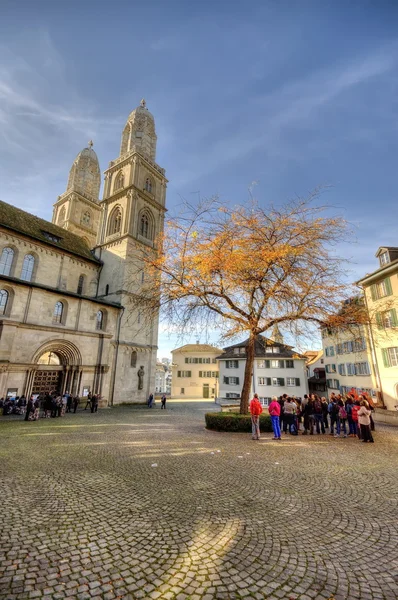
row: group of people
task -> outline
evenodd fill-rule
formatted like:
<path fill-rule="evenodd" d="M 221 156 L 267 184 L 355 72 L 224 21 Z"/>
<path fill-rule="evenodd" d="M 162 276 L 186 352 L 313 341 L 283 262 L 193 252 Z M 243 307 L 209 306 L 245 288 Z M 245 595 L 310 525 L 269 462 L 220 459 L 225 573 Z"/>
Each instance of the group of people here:
<path fill-rule="evenodd" d="M 149 396 L 147 402 L 148 408 L 153 408 L 155 404 L 154 394 L 152 393 L 151 392 Z M 161 409 L 166 409 L 166 402 L 167 398 L 166 394 L 163 394 L 161 397 Z"/>
<path fill-rule="evenodd" d="M 300 431 L 304 435 L 325 434 L 328 428 L 329 434 L 335 437 L 358 437 L 361 442 L 374 443 L 372 432 L 375 428 L 372 413 L 374 409 L 374 405 L 370 397 L 353 392 L 347 394 L 343 397 L 339 394 L 332 393 L 329 400 L 316 394 L 304 395 L 303 399 L 290 397 L 286 393 L 279 398 L 273 397 L 268 409 L 271 419 L 274 436 L 273 440 L 282 440 L 281 432 L 298 435 Z M 252 438 L 256 440 L 260 439 L 259 421 L 263 408 L 257 394 L 256 393 L 250 403 L 250 410 L 252 422 Z"/>
<path fill-rule="evenodd" d="M 14 414 L 20 414 L 25 415 L 24 421 L 33 421 L 38 420 L 40 416 L 43 418 L 50 418 L 61 417 L 68 413 L 76 413 L 78 407 L 80 403 L 80 397 L 77 395 L 72 396 L 67 390 L 62 396 L 56 392 L 43 394 L 33 395 L 27 401 L 25 396 L 4 399 L 0 398 L 0 406 L 3 410 L 3 415 Z M 90 409 L 92 413 L 97 412 L 100 396 L 95 394 L 93 396 L 89 393 L 87 397 L 86 405 L 84 410 Z"/>

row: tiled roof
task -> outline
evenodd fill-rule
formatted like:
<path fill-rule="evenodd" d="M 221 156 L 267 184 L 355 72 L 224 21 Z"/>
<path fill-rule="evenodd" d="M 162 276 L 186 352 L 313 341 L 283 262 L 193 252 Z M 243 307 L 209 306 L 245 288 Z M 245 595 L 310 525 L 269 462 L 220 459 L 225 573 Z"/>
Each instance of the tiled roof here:
<path fill-rule="evenodd" d="M 172 352 L 186 352 L 193 353 L 204 352 L 221 353 L 224 351 L 221 349 L 208 344 L 187 344 L 179 348 L 172 350 Z"/>
<path fill-rule="evenodd" d="M 84 258 L 97 264 L 102 263 L 93 254 L 87 244 L 78 236 L 56 225 L 4 202 L 0 200 L 0 226 L 13 231 L 35 239 L 45 244 Z M 58 239 L 60 241 L 54 241 L 50 239 L 45 235 L 46 233 Z"/>
<path fill-rule="evenodd" d="M 292 347 L 285 344 L 280 344 L 263 336 L 259 335 L 256 339 L 255 344 L 255 358 L 265 357 L 270 358 L 306 358 L 305 356 L 298 353 L 293 350 Z M 231 358 L 236 359 L 246 359 L 246 352 L 237 354 L 234 351 L 235 348 L 244 348 L 249 344 L 249 339 L 248 339 L 240 343 L 224 348 L 224 353 L 217 358 L 227 359 Z M 278 347 L 279 352 L 272 353 L 266 352 L 266 348 L 271 346 Z"/>

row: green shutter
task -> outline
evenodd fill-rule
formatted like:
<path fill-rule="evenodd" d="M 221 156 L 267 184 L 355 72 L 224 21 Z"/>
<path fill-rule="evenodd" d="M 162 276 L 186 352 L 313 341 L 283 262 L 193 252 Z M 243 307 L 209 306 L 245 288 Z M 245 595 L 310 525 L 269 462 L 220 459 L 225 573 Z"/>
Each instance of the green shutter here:
<path fill-rule="evenodd" d="M 377 289 L 375 284 L 370 286 L 371 296 L 373 301 L 377 300 Z"/>
<path fill-rule="evenodd" d="M 392 295 L 392 290 L 391 281 L 389 277 L 385 279 L 385 284 L 387 292 L 387 295 Z"/>
<path fill-rule="evenodd" d="M 228 377 L 224 376 L 223 378 L 223 382 L 224 384 L 228 384 Z"/>
<path fill-rule="evenodd" d="M 236 385 L 239 385 L 239 377 L 236 378 L 237 382 L 236 380 Z"/>
<path fill-rule="evenodd" d="M 271 384 L 271 378 L 267 377 L 266 380 L 266 385 L 270 386 Z"/>
<path fill-rule="evenodd" d="M 391 312 L 391 316 L 392 324 L 393 327 L 397 327 L 398 325 L 396 310 L 394 307 L 390 312 Z"/>
<path fill-rule="evenodd" d="M 265 360 L 265 368 L 270 368 L 270 360 Z"/>
<path fill-rule="evenodd" d="M 296 386 L 300 386 L 300 379 L 298 378 L 296 378 Z"/>
<path fill-rule="evenodd" d="M 284 360 L 280 360 L 280 368 L 284 368 L 285 366 L 285 362 Z"/>
<path fill-rule="evenodd" d="M 386 349 L 381 349 L 382 355 L 384 367 L 390 367 L 390 364 L 388 354 Z"/>
<path fill-rule="evenodd" d="M 376 321 L 378 329 L 382 329 L 383 327 L 383 321 L 382 316 L 380 312 L 376 312 Z"/>
<path fill-rule="evenodd" d="M 278 378 L 279 383 L 280 381 L 279 385 L 283 387 L 284 385 L 285 387 L 285 378 Z"/>

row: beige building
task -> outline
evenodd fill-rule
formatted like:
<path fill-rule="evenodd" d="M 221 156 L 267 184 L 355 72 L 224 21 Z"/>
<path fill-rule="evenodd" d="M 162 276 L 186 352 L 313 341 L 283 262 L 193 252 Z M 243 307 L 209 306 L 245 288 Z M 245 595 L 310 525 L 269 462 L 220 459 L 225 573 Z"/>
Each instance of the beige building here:
<path fill-rule="evenodd" d="M 158 316 L 154 315 L 151 323 L 144 322 L 137 305 L 144 275 L 139 263 L 139 248 L 153 248 L 156 235 L 163 229 L 167 180 L 163 169 L 155 163 L 156 139 L 154 119 L 144 101 L 130 114 L 122 134 L 120 153 L 105 172 L 105 186 L 102 202 L 99 198 L 101 178 L 98 160 L 91 143 L 78 154 L 71 168 L 65 193 L 59 196 L 54 206 L 52 223 L 46 221 L 0 201 L 0 397 L 54 391 L 68 391 L 82 395 L 89 391 L 101 394 L 104 403 L 143 402 L 154 389 L 158 327 Z"/>
<path fill-rule="evenodd" d="M 172 377 L 171 396 L 174 398 L 215 398 L 218 394 L 218 383 L 219 373 L 218 369 L 217 358 L 224 351 L 211 345 L 198 343 L 185 345 L 172 351 Z"/>
<path fill-rule="evenodd" d="M 359 281 L 358 284 L 363 288 L 371 323 L 371 340 L 374 350 L 380 385 L 380 389 L 385 407 L 391 410 L 398 404 L 398 321 L 397 317 L 398 311 L 398 247 L 380 247 L 375 255 L 379 261 L 379 268 Z"/>

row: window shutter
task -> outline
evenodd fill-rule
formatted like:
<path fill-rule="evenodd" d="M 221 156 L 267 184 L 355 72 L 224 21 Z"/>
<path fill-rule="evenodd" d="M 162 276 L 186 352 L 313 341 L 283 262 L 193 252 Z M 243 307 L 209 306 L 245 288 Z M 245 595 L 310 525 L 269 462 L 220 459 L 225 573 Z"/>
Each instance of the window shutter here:
<path fill-rule="evenodd" d="M 382 349 L 382 355 L 384 367 L 390 367 L 388 354 L 386 349 Z"/>
<path fill-rule="evenodd" d="M 296 378 L 296 386 L 300 386 L 300 379 L 298 378 Z"/>
<path fill-rule="evenodd" d="M 270 360 L 265 360 L 265 368 L 269 369 L 270 367 Z"/>
<path fill-rule="evenodd" d="M 380 312 L 376 312 L 376 321 L 378 329 L 382 329 L 383 327 L 383 325 L 382 316 Z"/>
<path fill-rule="evenodd" d="M 236 377 L 236 385 L 239 385 L 239 377 Z"/>
<path fill-rule="evenodd" d="M 177 376 L 180 377 L 181 377 L 181 371 L 178 371 Z"/>
<path fill-rule="evenodd" d="M 229 378 L 225 376 L 224 375 L 223 382 L 226 384 L 230 383 L 229 382 Z"/>
<path fill-rule="evenodd" d="M 202 376 L 202 371 L 199 371 L 199 378 L 203 377 Z"/>
<path fill-rule="evenodd" d="M 373 301 L 377 300 L 377 290 L 376 285 L 372 285 L 370 286 L 371 296 Z"/>
<path fill-rule="evenodd" d="M 280 368 L 284 368 L 285 366 L 285 361 L 283 360 L 278 361 L 280 362 Z"/>
<path fill-rule="evenodd" d="M 390 312 L 391 312 L 391 316 L 392 324 L 393 327 L 397 327 L 398 325 L 396 310 L 394 307 Z"/>
<path fill-rule="evenodd" d="M 265 378 L 266 382 L 266 385 L 270 386 L 271 384 L 271 378 L 267 378 L 269 377 Z"/>
<path fill-rule="evenodd" d="M 226 364 L 226 368 L 229 368 L 229 362 L 227 359 Z"/>
<path fill-rule="evenodd" d="M 285 378 L 279 378 L 278 381 L 279 381 L 279 385 L 283 387 L 284 385 L 285 387 Z"/>
<path fill-rule="evenodd" d="M 392 295 L 392 290 L 391 281 L 389 277 L 385 279 L 385 286 L 387 291 L 387 295 Z"/>

